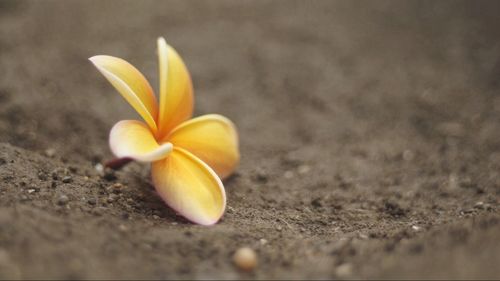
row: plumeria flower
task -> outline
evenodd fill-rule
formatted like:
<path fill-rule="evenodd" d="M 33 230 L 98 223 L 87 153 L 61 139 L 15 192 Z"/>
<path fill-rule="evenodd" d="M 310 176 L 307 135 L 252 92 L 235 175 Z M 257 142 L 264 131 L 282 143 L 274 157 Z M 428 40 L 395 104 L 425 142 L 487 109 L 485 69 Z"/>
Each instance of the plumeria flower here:
<path fill-rule="evenodd" d="M 229 176 L 235 169 L 239 161 L 238 138 L 234 124 L 224 116 L 213 114 L 204 115 L 191 119 L 193 110 L 193 89 L 190 75 L 181 57 L 163 38 L 158 38 L 159 72 L 159 105 L 150 85 L 143 75 L 129 63 L 119 58 L 101 55 L 92 57 L 89 59 L 107 79 L 139 114 L 145 122 L 134 120 L 123 120 L 114 125 L 110 132 L 109 141 L 112 152 L 118 157 L 118 161 L 130 159 L 151 164 L 152 181 L 158 193 L 167 204 L 181 215 L 193 222 L 204 225 L 211 225 L 216 223 L 224 213 L 226 202 L 225 190 L 221 180 Z"/>

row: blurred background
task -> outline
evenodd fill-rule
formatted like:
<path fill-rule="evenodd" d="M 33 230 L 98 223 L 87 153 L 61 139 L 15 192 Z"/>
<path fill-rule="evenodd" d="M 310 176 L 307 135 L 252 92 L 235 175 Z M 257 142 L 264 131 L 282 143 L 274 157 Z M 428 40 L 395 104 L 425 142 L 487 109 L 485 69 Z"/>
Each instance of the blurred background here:
<path fill-rule="evenodd" d="M 500 219 L 499 213 L 500 131 L 500 55 L 499 2 L 491 1 L 8 1 L 0 0 L 0 177 L 0 278 L 141 278 L 246 278 L 498 278 Z M 229 204 L 223 221 L 210 229 L 193 225 L 172 213 L 156 196 L 151 185 L 147 166 L 134 163 L 119 172 L 104 175 L 94 167 L 112 156 L 107 145 L 109 130 L 118 120 L 140 118 L 86 59 L 96 54 L 119 56 L 133 64 L 147 77 L 154 89 L 158 88 L 156 40 L 160 35 L 179 51 L 192 74 L 195 92 L 195 115 L 221 113 L 235 122 L 239 130 L 242 161 L 237 173 L 225 183 Z M 253 272 L 240 272 L 230 259 L 235 250 L 245 245 L 255 249 L 260 263 Z M 108 188 L 118 184 L 124 187 L 119 193 Z"/>

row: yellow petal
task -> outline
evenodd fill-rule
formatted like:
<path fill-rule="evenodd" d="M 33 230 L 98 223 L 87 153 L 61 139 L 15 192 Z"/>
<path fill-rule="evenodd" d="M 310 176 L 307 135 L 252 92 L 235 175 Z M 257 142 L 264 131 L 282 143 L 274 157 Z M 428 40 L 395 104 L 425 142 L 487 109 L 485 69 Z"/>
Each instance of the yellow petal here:
<path fill-rule="evenodd" d="M 152 164 L 152 175 L 153 183 L 158 193 L 169 206 L 186 218 L 196 223 L 204 225 L 211 225 L 217 222 L 224 213 L 226 202 L 225 191 L 222 183 L 213 170 L 194 155 L 180 148 L 174 147 L 174 149 L 168 157 Z"/>
<path fill-rule="evenodd" d="M 166 143 L 159 145 L 155 139 L 149 127 L 142 122 L 135 120 L 123 120 L 114 125 L 110 133 L 109 141 L 112 152 L 119 158 L 131 158 L 138 161 L 145 162 L 153 162 L 165 158 L 173 149 L 172 144 Z"/>
<path fill-rule="evenodd" d="M 239 163 L 240 156 L 238 146 L 238 137 L 236 129 L 234 125 L 230 120 L 223 116 L 215 114 L 209 114 L 195 118 L 183 123 L 174 129 L 165 139 L 170 142 L 176 147 L 180 147 L 190 152 L 195 155 L 208 165 L 222 178 L 224 178 L 231 174 Z"/>
<path fill-rule="evenodd" d="M 157 129 L 156 121 L 158 114 L 158 106 L 156 98 L 150 85 L 144 76 L 134 67 L 123 59 L 110 56 L 99 55 L 92 57 L 89 59 L 107 79 L 142 117 L 154 132 L 156 135 Z"/>
<path fill-rule="evenodd" d="M 193 108 L 193 89 L 190 75 L 183 61 L 175 49 L 168 45 L 164 39 L 160 37 L 158 41 L 159 71 L 160 91 L 160 104 L 158 121 L 159 133 L 159 138 L 163 137 L 175 127 L 192 116 Z"/>

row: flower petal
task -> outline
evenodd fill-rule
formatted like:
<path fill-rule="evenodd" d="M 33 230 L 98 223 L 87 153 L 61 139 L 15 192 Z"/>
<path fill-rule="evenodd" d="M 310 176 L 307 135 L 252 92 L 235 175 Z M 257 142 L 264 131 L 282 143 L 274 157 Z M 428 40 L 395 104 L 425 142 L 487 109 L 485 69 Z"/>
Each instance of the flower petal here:
<path fill-rule="evenodd" d="M 163 37 L 159 37 L 158 42 L 159 70 L 160 92 L 160 104 L 158 121 L 159 131 L 159 137 L 160 139 L 178 125 L 192 116 L 193 108 L 193 89 L 190 75 L 183 61 L 174 48 L 167 44 Z"/>
<path fill-rule="evenodd" d="M 152 164 L 152 175 L 153 183 L 158 193 L 169 206 L 186 218 L 196 223 L 204 225 L 211 225 L 216 223 L 224 213 L 226 202 L 225 190 L 222 183 L 216 174 L 210 167 L 195 156 L 188 152 L 180 148 L 174 147 L 174 149 L 168 157 Z"/>
<path fill-rule="evenodd" d="M 135 120 L 123 120 L 114 125 L 110 133 L 109 141 L 112 152 L 118 157 L 123 158 L 131 158 L 138 161 L 145 162 L 153 162 L 164 158 L 172 151 L 173 147 L 171 143 L 166 143 L 159 145 L 155 139 L 149 127 L 142 122 Z"/>
<path fill-rule="evenodd" d="M 239 162 L 240 156 L 238 146 L 238 137 L 236 129 L 234 125 L 230 120 L 223 116 L 215 114 L 209 114 L 195 118 L 183 123 L 174 129 L 165 139 L 172 143 L 176 147 L 180 147 L 190 152 L 198 157 L 208 165 L 222 178 L 229 176 L 234 170 Z"/>
<path fill-rule="evenodd" d="M 142 117 L 150 127 L 156 134 L 157 128 L 156 122 L 158 114 L 158 104 L 152 88 L 146 79 L 137 69 L 127 62 L 125 60 L 110 56 L 101 55 L 88 58 L 107 79 Z"/>

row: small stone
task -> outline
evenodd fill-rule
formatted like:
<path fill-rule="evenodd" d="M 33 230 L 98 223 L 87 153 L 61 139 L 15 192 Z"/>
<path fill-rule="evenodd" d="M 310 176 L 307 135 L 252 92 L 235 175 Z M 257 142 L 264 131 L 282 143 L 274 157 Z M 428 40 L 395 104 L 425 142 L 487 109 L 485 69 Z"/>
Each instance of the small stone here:
<path fill-rule="evenodd" d="M 71 183 L 72 181 L 72 177 L 70 176 L 66 176 L 62 178 L 62 182 L 65 183 Z"/>
<path fill-rule="evenodd" d="M 412 230 L 417 231 L 417 232 L 421 230 L 421 227 L 417 226 L 418 225 L 413 225 L 412 228 Z"/>
<path fill-rule="evenodd" d="M 112 203 L 119 197 L 115 194 L 110 194 L 107 199 L 108 204 L 109 203 Z"/>
<path fill-rule="evenodd" d="M 113 191 L 115 193 L 121 193 L 123 188 L 124 188 L 123 184 L 119 183 L 116 183 L 112 185 Z"/>
<path fill-rule="evenodd" d="M 64 205 L 68 203 L 69 202 L 69 198 L 65 195 L 60 195 L 57 201 L 57 203 L 60 205 Z"/>
<path fill-rule="evenodd" d="M 38 178 L 43 181 L 47 180 L 47 174 L 43 172 L 39 172 L 38 174 Z"/>
<path fill-rule="evenodd" d="M 321 201 L 321 199 L 322 198 L 318 197 L 316 198 L 311 201 L 311 205 L 315 208 L 321 208 L 323 205 Z"/>
<path fill-rule="evenodd" d="M 347 278 L 351 276 L 352 274 L 353 269 L 351 264 L 347 263 L 345 263 L 338 266 L 335 271 L 336 276 L 340 278 Z"/>
<path fill-rule="evenodd" d="M 402 155 L 403 160 L 409 162 L 413 160 L 415 156 L 414 152 L 410 150 L 405 150 Z"/>
<path fill-rule="evenodd" d="M 30 194 L 31 194 L 33 193 L 37 191 L 34 189 L 29 189 L 26 191 Z"/>
<path fill-rule="evenodd" d="M 255 172 L 255 179 L 257 182 L 266 183 L 268 180 L 268 176 L 265 170 L 261 168 L 257 168 Z"/>
<path fill-rule="evenodd" d="M 290 179 L 294 177 L 294 175 L 292 171 L 287 171 L 284 173 L 284 177 L 287 179 Z"/>
<path fill-rule="evenodd" d="M 99 173 L 103 173 L 104 171 L 104 167 L 101 163 L 97 163 L 94 167 L 95 170 Z"/>
<path fill-rule="evenodd" d="M 476 210 L 472 208 L 468 209 L 463 209 L 459 211 L 459 215 L 461 215 L 461 216 L 473 214 Z"/>
<path fill-rule="evenodd" d="M 481 202 L 477 202 L 474 206 L 474 208 L 479 209 L 484 209 L 484 203 L 480 201 Z"/>
<path fill-rule="evenodd" d="M 120 183 L 116 183 L 112 185 L 107 187 L 106 190 L 108 193 L 112 193 L 119 194 L 122 192 L 122 188 L 125 187 Z"/>
<path fill-rule="evenodd" d="M 153 215 L 152 218 L 156 220 L 159 220 L 161 218 L 157 215 Z"/>
<path fill-rule="evenodd" d="M 51 157 L 53 157 L 55 155 L 56 151 L 55 149 L 51 148 L 47 149 L 45 151 L 46 156 Z"/>
<path fill-rule="evenodd" d="M 128 227 L 126 225 L 122 224 L 119 225 L 119 229 L 121 232 L 125 232 L 128 231 Z"/>
<path fill-rule="evenodd" d="M 113 181 L 117 179 L 116 175 L 115 174 L 114 170 L 113 170 L 109 168 L 105 168 L 104 171 L 104 173 L 103 178 L 108 181 Z"/>
<path fill-rule="evenodd" d="M 30 200 L 28 196 L 24 195 L 21 195 L 20 198 L 20 200 L 24 202 L 25 201 L 29 201 Z"/>
<path fill-rule="evenodd" d="M 311 169 L 312 168 L 308 165 L 300 165 L 297 170 L 299 174 L 307 174 Z"/>
<path fill-rule="evenodd" d="M 257 256 L 255 252 L 255 251 L 248 247 L 243 247 L 238 249 L 235 253 L 233 257 L 233 261 L 238 268 L 244 271 L 252 271 L 257 265 Z"/>
<path fill-rule="evenodd" d="M 93 198 L 90 198 L 87 200 L 88 204 L 92 205 L 96 205 L 97 202 L 95 198 L 91 197 Z"/>
<path fill-rule="evenodd" d="M 368 235 L 363 233 L 359 233 L 358 235 L 360 239 L 365 240 L 366 240 L 370 237 Z"/>
<path fill-rule="evenodd" d="M 56 181 L 52 181 L 51 183 L 51 187 L 54 188 L 58 187 L 57 186 L 57 182 Z"/>
<path fill-rule="evenodd" d="M 269 242 L 265 239 L 263 238 L 259 240 L 259 241 L 261 245 L 265 245 Z"/>

